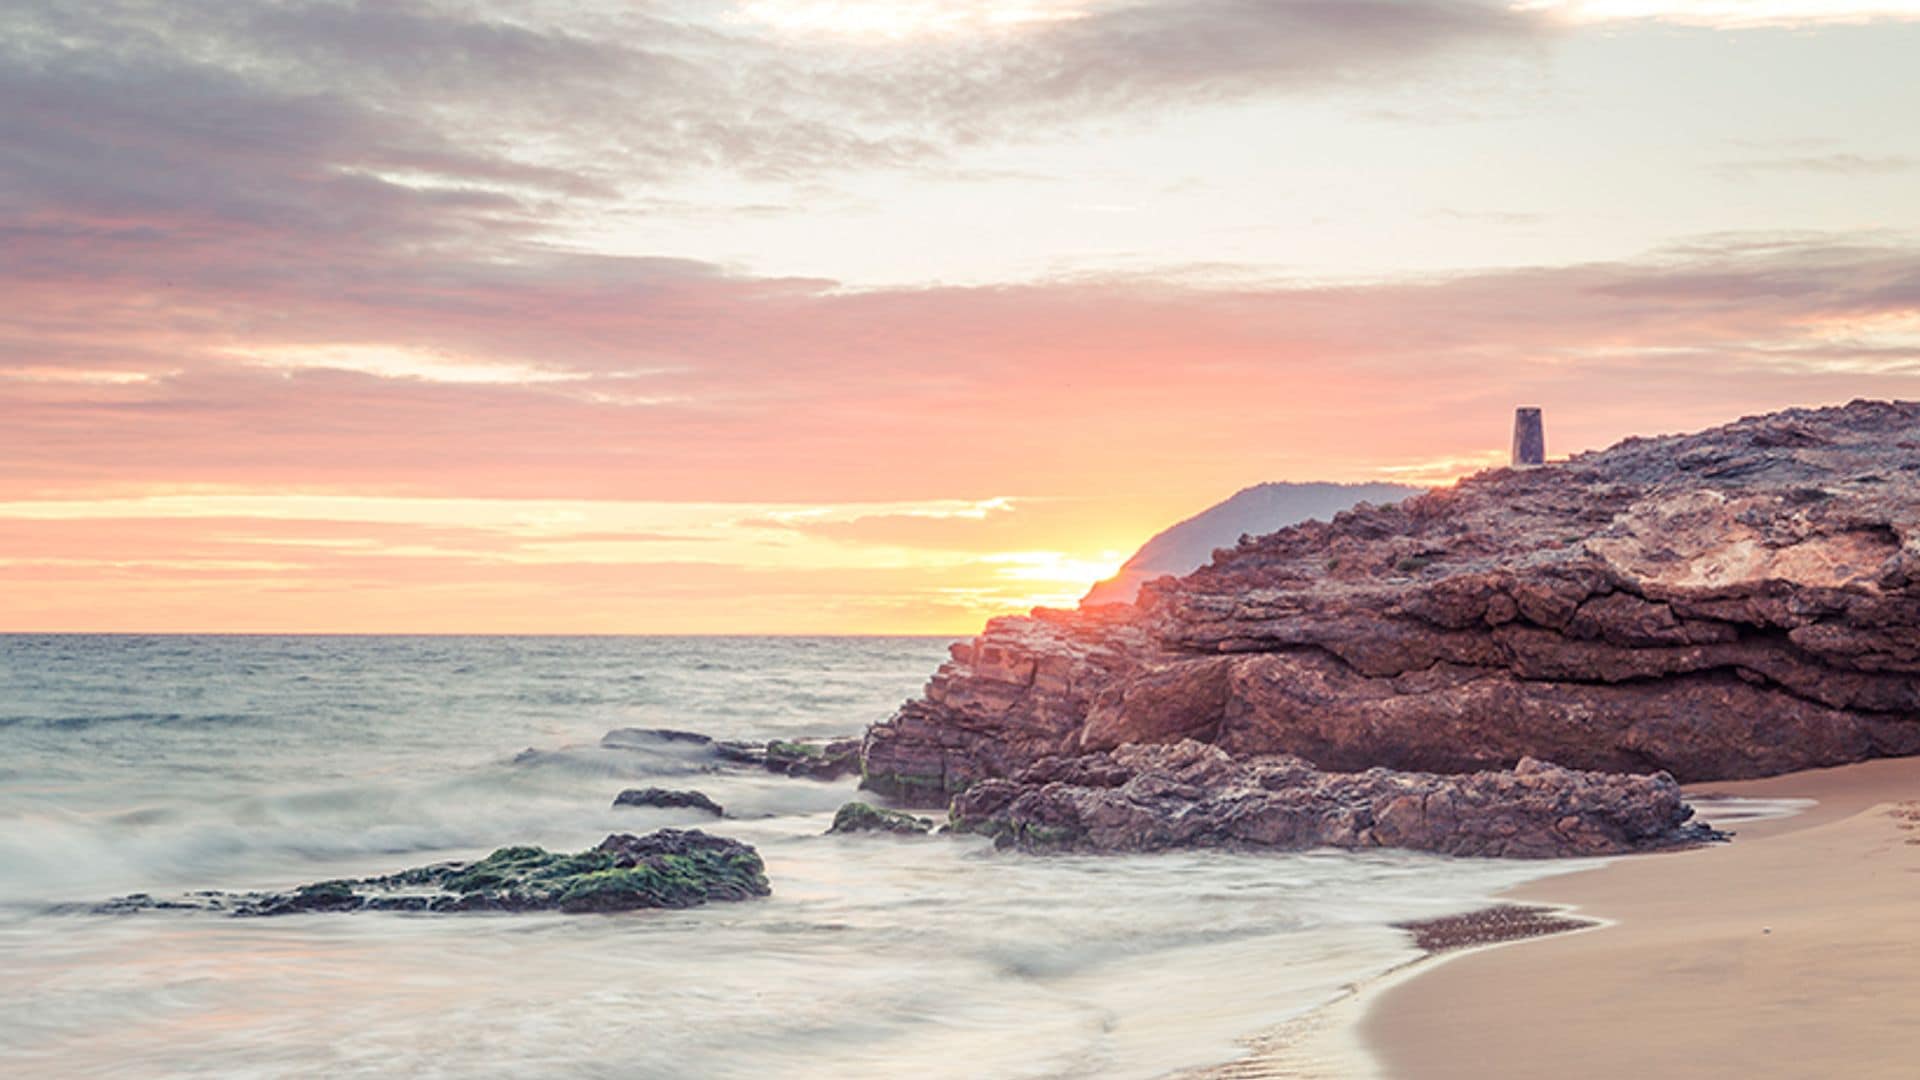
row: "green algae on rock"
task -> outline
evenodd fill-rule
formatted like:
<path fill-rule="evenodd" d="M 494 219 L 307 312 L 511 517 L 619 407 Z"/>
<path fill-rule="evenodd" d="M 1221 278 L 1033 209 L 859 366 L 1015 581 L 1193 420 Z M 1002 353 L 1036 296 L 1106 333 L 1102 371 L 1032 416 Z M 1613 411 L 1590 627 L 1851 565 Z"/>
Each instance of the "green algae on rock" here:
<path fill-rule="evenodd" d="M 886 832 L 898 834 L 925 834 L 933 828 L 932 820 L 897 811 L 879 808 L 863 802 L 850 802 L 839 809 L 828 832 L 840 834 L 859 832 Z"/>
<path fill-rule="evenodd" d="M 709 813 L 716 817 L 724 816 L 724 808 L 702 792 L 695 790 L 674 790 L 655 787 L 622 790 L 613 801 L 613 807 L 648 807 L 668 809 L 695 809 Z"/>
<path fill-rule="evenodd" d="M 97 909 L 106 913 L 162 908 L 212 910 L 240 916 L 264 916 L 329 911 L 463 912 L 468 911 L 599 913 L 651 908 L 684 908 L 716 900 L 742 900 L 771 894 L 762 860 L 750 845 L 692 830 L 662 829 L 644 837 L 615 833 L 590 850 L 565 855 L 530 846 L 502 847 L 480 861 L 443 863 L 378 877 L 320 882 L 286 893 L 195 893 L 182 900 L 160 900 L 142 893 L 114 900 Z"/>
<path fill-rule="evenodd" d="M 764 742 L 719 741 L 713 744 L 714 753 L 724 761 L 756 766 L 792 777 L 820 780 L 833 780 L 859 772 L 860 741 L 856 739 L 827 740 L 775 740 Z"/>

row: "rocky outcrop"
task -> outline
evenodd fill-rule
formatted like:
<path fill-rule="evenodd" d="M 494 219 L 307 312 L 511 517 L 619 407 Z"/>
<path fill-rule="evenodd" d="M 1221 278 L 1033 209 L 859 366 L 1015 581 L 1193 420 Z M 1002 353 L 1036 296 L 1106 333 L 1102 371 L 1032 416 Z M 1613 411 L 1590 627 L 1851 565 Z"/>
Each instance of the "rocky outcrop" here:
<path fill-rule="evenodd" d="M 626 834 L 609 835 L 599 846 L 574 854 L 556 854 L 537 847 L 505 847 L 474 863 L 448 862 L 381 877 L 320 882 L 286 893 L 238 893 L 200 892 L 171 901 L 140 894 L 112 901 L 97 910 L 114 913 L 163 908 L 209 910 L 240 916 L 269 916 L 302 913 L 364 911 L 457 912 L 472 911 L 598 913 L 648 908 L 683 908 L 718 900 L 738 900 L 770 895 L 762 861 L 752 846 L 692 830 L 663 829 L 643 837 Z"/>
<path fill-rule="evenodd" d="M 1716 836 L 1709 828 L 1685 826 L 1691 815 L 1672 776 L 1611 775 L 1571 770 L 1527 758 L 1512 770 L 1447 776 L 1376 769 L 1353 773 L 1325 773 L 1294 756 L 1233 757 L 1217 747 L 1186 740 L 1173 744 L 1128 746 L 1114 751 L 1040 760 L 1011 778 L 977 782 L 952 801 L 955 829 L 993 835 L 999 843 L 1030 851 L 1136 852 L 1191 847 L 1253 847 L 1276 850 L 1393 847 L 1465 856 L 1536 857 L 1613 854 L 1693 843 Z"/>
<path fill-rule="evenodd" d="M 701 733 L 678 729 L 662 728 L 618 728 L 608 732 L 601 738 L 601 745 L 609 749 L 644 748 L 662 744 L 680 744 L 696 747 L 710 746 L 715 741 L 709 736 Z"/>
<path fill-rule="evenodd" d="M 657 760 L 672 759 L 683 761 L 706 771 L 725 766 L 755 767 L 797 778 L 832 780 L 855 774 L 859 769 L 860 740 L 856 738 L 755 741 L 717 740 L 701 733 L 667 728 L 621 728 L 608 731 L 599 742 L 602 749 L 648 753 Z M 531 749 L 521 756 L 541 753 Z"/>
<path fill-rule="evenodd" d="M 717 817 L 724 815 L 723 808 L 702 792 L 691 790 L 676 790 L 653 787 L 624 790 L 617 795 L 613 803 L 614 807 L 688 808 L 701 810 Z"/>
<path fill-rule="evenodd" d="M 884 832 L 905 835 L 927 834 L 934 826 L 933 820 L 889 809 L 879 808 L 863 802 L 852 802 L 842 806 L 836 813 L 828 832 L 833 835 L 861 832 Z"/>
<path fill-rule="evenodd" d="M 955 647 L 922 696 L 867 733 L 862 752 L 867 785 L 919 805 L 940 805 L 973 783 L 1013 775 L 1043 758 L 1192 739 L 1241 757 L 1290 753 L 1331 771 L 1386 767 L 1442 773 L 1511 768 L 1527 756 L 1585 770 L 1672 774 L 1684 781 L 1749 777 L 1920 751 L 1920 404 L 1858 401 L 1846 407 L 1778 412 L 1692 435 L 1637 439 L 1540 468 L 1494 470 L 1398 505 L 1364 508 L 1245 541 L 1187 577 L 1149 583 L 1138 603 L 993 620 L 979 637 Z"/>
<path fill-rule="evenodd" d="M 828 741 L 804 740 L 799 741 L 775 740 L 762 743 L 730 741 L 714 743 L 715 752 L 722 760 L 756 766 L 792 777 L 822 780 L 831 780 L 855 774 L 859 769 L 860 739 L 844 739 Z"/>

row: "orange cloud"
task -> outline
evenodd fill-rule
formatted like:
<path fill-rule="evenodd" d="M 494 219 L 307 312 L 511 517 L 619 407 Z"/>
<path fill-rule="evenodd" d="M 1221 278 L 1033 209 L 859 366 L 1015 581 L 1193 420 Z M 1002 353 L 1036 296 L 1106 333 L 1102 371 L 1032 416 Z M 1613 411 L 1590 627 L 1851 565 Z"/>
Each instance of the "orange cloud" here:
<path fill-rule="evenodd" d="M 40 344 L 0 380 L 0 449 L 12 466 L 0 483 L 0 564 L 9 587 L 9 627 L 123 628 L 936 630 L 961 633 L 992 612 L 1070 598 L 1147 534 L 1249 483 L 1271 479 L 1445 479 L 1499 460 L 1514 403 L 1544 404 L 1554 453 L 1599 446 L 1631 433 L 1690 428 L 1781 405 L 1920 393 L 1919 256 L 1899 246 L 1724 240 L 1631 263 L 1489 273 L 1421 283 L 1216 290 L 1129 281 L 846 292 L 818 283 L 745 279 L 695 265 L 628 267 L 589 282 L 563 259 L 544 276 L 450 267 L 435 293 L 341 295 L 273 282 L 184 280 L 170 296 L 131 299 L 112 276 L 26 283 L 19 316 Z M 417 366 L 329 365 L 344 326 L 363 360 L 378 341 L 448 359 L 454 378 Z M 250 311 L 275 310 L 272 349 L 305 339 L 299 363 L 265 370 L 252 360 Z M 534 378 L 468 378 L 469 363 L 540 371 Z M 625 386 L 648 387 L 640 401 L 609 396 Z"/>

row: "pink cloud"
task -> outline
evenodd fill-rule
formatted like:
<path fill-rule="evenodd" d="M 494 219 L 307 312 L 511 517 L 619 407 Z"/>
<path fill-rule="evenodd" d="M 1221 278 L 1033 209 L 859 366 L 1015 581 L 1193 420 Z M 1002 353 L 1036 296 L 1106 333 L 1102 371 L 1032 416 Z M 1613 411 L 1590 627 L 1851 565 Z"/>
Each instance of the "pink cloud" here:
<path fill-rule="evenodd" d="M 1485 273 L 1429 283 L 1221 290 L 1130 280 L 844 293 L 825 282 L 744 278 L 688 262 L 557 258 L 502 268 L 451 263 L 376 270 L 351 291 L 183 266 L 171 287 L 139 290 L 116 274 L 16 280 L 8 336 L 31 346 L 11 355 L 27 376 L 0 377 L 0 451 L 10 459 L 6 495 L 166 484 L 672 499 L 844 500 L 1211 489 L 1276 477 L 1358 479 L 1395 464 L 1473 453 L 1498 440 L 1506 409 L 1521 401 L 1545 404 L 1556 451 L 1793 403 L 1920 392 L 1920 343 L 1898 326 L 1920 309 L 1920 253 L 1870 244 L 1720 242 L 1635 262 Z M 340 371 L 264 368 L 235 358 L 248 349 L 335 344 L 399 348 L 549 371 L 557 380 L 472 385 Z M 115 378 L 35 379 L 50 368 Z"/>

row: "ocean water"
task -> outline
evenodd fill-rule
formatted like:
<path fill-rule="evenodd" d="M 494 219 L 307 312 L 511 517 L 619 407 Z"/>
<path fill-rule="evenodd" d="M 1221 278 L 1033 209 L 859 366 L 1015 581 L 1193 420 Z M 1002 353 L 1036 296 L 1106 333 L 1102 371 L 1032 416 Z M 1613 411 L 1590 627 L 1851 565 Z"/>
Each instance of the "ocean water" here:
<path fill-rule="evenodd" d="M 999 852 L 977 838 L 828 837 L 823 830 L 856 786 L 709 767 L 682 752 L 600 746 L 615 727 L 673 727 L 739 740 L 853 735 L 916 691 L 945 654 L 946 639 L 436 637 L 0 636 L 0 1075 L 11 1077 L 1147 1077 L 1235 1056 L 1234 1039 L 1291 1017 L 1415 955 L 1391 921 L 1473 909 L 1504 887 L 1568 867 L 1389 853 L 1193 854 L 1036 858 Z M 352 914 L 236 919 L 201 912 L 88 913 L 88 905 L 130 892 L 281 888 L 328 878 L 374 874 L 527 842 L 576 851 L 615 831 L 639 831 L 690 824 L 756 845 L 775 889 L 769 900 L 613 916 Z M 624 786 L 697 786 L 727 807 L 729 818 L 609 805 Z"/>

